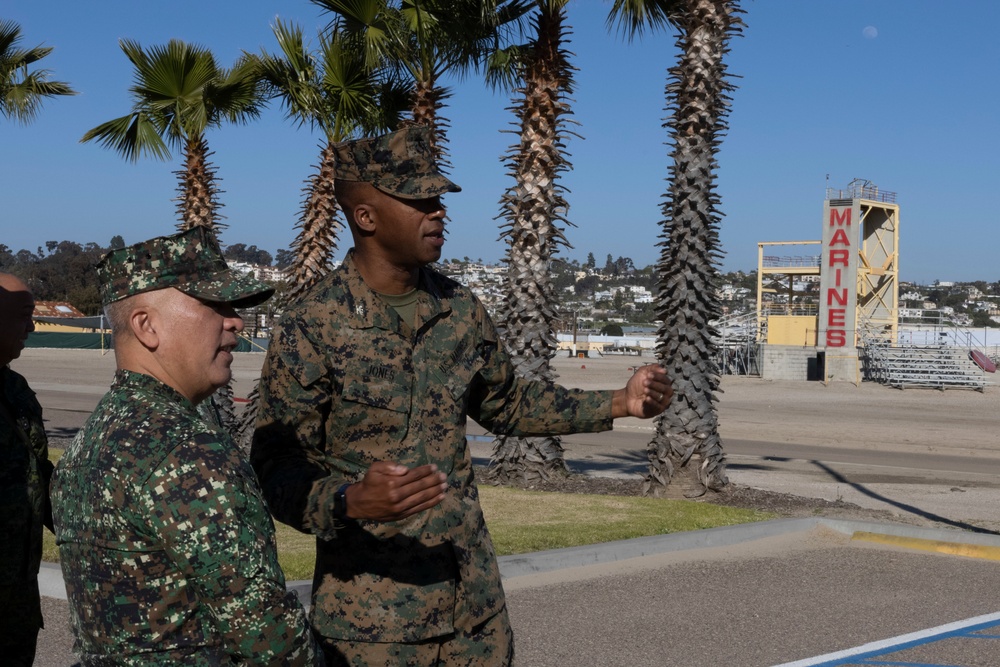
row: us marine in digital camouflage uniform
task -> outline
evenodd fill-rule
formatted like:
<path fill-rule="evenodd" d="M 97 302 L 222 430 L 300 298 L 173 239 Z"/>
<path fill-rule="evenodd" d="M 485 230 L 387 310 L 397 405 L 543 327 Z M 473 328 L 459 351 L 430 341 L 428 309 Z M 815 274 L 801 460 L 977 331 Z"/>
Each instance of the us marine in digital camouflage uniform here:
<path fill-rule="evenodd" d="M 249 464 L 208 408 L 208 397 L 231 378 L 232 353 L 244 324 L 234 309 L 262 303 L 274 292 L 273 288 L 229 270 L 214 239 L 199 227 L 185 233 L 154 239 L 107 254 L 98 266 L 101 294 L 114 335 L 117 370 L 110 389 L 57 466 L 52 487 L 57 536 L 77 651 L 84 665 L 314 665 L 323 661 L 297 598 L 288 592 L 277 560 L 274 527 Z"/>
<path fill-rule="evenodd" d="M 513 642 L 493 546 L 480 508 L 465 431 L 467 415 L 492 432 L 519 435 L 607 430 L 616 416 L 650 417 L 664 410 L 672 391 L 662 368 L 649 365 L 635 374 L 623 390 L 587 392 L 519 379 L 483 306 L 468 289 L 426 267 L 442 255 L 445 212 L 439 196 L 460 190 L 433 164 L 426 128 L 411 128 L 380 137 L 340 143 L 336 148 L 336 190 L 356 244 L 343 263 L 282 317 L 271 341 L 262 374 L 259 416 L 251 456 L 272 512 L 281 521 L 318 537 L 311 618 L 330 665 L 509 665 L 513 659 Z M 400 512 L 418 511 L 405 519 Z"/>
<path fill-rule="evenodd" d="M 52 471 L 40 405 L 24 377 L 9 368 L 10 362 L 19 357 L 28 334 L 34 330 L 32 319 L 34 299 L 25 283 L 11 274 L 0 273 L 0 662 L 11 667 L 30 666 L 34 660 L 38 631 L 43 626 L 37 577 L 41 559 L 43 526 L 53 528 L 48 498 L 48 486 Z"/>

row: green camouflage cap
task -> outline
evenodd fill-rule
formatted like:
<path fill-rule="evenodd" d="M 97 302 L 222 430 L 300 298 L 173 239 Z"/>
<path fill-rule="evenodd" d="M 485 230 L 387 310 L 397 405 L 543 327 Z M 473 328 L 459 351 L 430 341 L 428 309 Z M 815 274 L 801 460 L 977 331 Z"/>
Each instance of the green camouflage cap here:
<path fill-rule="evenodd" d="M 412 126 L 385 135 L 341 142 L 335 146 L 336 169 L 335 177 L 342 180 L 367 182 L 379 190 L 403 199 L 423 199 L 438 196 L 446 192 L 458 192 L 462 189 L 441 173 L 435 161 L 430 141 L 430 128 L 426 126 Z"/>
<path fill-rule="evenodd" d="M 252 307 L 265 301 L 274 293 L 275 289 L 247 274 L 241 274 L 231 270 L 224 259 L 218 242 L 206 228 L 198 226 L 174 235 L 159 237 L 109 252 L 97 265 L 100 293 L 103 305 L 143 292 L 173 287 L 189 295 L 209 302 L 226 303 L 238 308 Z"/>

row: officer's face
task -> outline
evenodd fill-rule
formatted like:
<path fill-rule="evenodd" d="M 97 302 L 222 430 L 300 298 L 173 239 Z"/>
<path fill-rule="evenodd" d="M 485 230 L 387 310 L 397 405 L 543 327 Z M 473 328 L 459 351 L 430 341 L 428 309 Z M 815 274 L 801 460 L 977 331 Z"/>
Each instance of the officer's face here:
<path fill-rule="evenodd" d="M 157 356 L 162 370 L 167 377 L 158 378 L 178 391 L 196 404 L 211 395 L 215 390 L 228 383 L 231 377 L 232 352 L 237 344 L 237 333 L 243 330 L 243 321 L 231 306 L 225 304 L 207 303 L 172 288 L 156 291 L 160 332 Z"/>
<path fill-rule="evenodd" d="M 414 200 L 399 198 L 378 191 L 374 210 L 376 230 L 375 237 L 386 258 L 398 266 L 410 269 L 437 261 L 440 257 L 445 240 L 444 230 L 445 209 L 439 197 Z"/>
<path fill-rule="evenodd" d="M 19 357 L 27 337 L 35 329 L 32 318 L 35 304 L 33 296 L 24 283 L 13 276 L 2 274 L 0 278 L 0 367 Z"/>

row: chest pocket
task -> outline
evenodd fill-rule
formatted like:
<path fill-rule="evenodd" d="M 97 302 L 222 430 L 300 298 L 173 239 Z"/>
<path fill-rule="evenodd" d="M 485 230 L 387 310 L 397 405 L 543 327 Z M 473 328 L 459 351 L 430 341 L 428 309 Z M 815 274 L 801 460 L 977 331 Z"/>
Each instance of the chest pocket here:
<path fill-rule="evenodd" d="M 399 369 L 383 365 L 375 361 L 355 360 L 346 368 L 342 397 L 344 401 L 374 408 L 378 408 L 395 412 L 405 413 L 410 411 L 412 375 Z"/>
<path fill-rule="evenodd" d="M 339 411 L 334 422 L 330 440 L 343 458 L 366 464 L 378 460 L 394 460 L 405 462 L 407 450 L 404 441 L 407 435 L 412 399 L 413 374 L 398 368 L 385 366 L 374 360 L 353 360 L 345 369 Z"/>

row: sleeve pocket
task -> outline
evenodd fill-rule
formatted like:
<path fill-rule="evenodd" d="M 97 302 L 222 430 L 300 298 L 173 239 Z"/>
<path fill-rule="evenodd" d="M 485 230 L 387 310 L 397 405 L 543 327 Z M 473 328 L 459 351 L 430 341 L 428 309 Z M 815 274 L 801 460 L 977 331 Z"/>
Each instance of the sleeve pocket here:
<path fill-rule="evenodd" d="M 432 373 L 439 385 L 443 385 L 456 402 L 462 402 L 476 374 L 483 366 L 485 362 L 477 353 L 472 353 L 456 359 L 452 359 L 438 367 L 432 369 Z"/>

